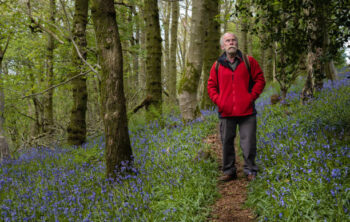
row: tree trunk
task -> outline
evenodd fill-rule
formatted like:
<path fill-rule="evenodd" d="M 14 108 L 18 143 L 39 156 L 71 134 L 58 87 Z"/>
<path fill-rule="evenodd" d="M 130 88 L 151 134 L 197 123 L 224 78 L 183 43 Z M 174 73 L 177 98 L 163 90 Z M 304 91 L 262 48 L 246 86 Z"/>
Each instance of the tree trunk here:
<path fill-rule="evenodd" d="M 47 135 L 52 135 L 53 133 L 53 89 L 49 89 L 51 90 L 48 90 L 45 98 L 44 107 L 44 130 L 49 134 Z M 54 82 L 54 71 L 53 67 L 54 63 L 54 56 L 55 40 L 53 36 L 49 34 L 48 33 L 47 55 L 47 88 L 49 88 L 53 86 Z M 50 0 L 50 19 L 49 19 L 52 24 L 55 24 L 56 6 L 56 4 L 55 0 Z"/>
<path fill-rule="evenodd" d="M 242 53 L 248 53 L 248 39 L 247 24 L 245 20 L 244 22 L 244 17 L 241 21 L 241 37 L 240 41 L 241 43 L 239 48 L 244 52 Z"/>
<path fill-rule="evenodd" d="M 4 131 L 4 126 L 3 126 L 5 118 L 4 120 L 4 116 L 5 98 L 3 87 L 3 76 L 2 63 L 9 41 L 9 36 L 6 43 L 4 50 L 1 46 L 0 49 L 0 161 L 4 159 L 9 157 L 10 155 L 8 143 L 7 143 Z"/>
<path fill-rule="evenodd" d="M 184 73 L 186 68 L 187 52 L 187 37 L 189 28 L 188 27 L 188 12 L 190 3 L 189 0 L 186 0 L 185 5 L 185 16 L 182 23 L 183 23 L 183 34 L 182 51 L 182 65 L 183 63 L 182 72 L 180 73 Z"/>
<path fill-rule="evenodd" d="M 204 1 L 200 0 L 193 0 L 192 9 L 191 31 L 190 38 L 190 42 L 189 53 L 186 65 L 185 71 L 182 76 L 179 85 L 179 102 L 181 114 L 184 121 L 189 121 L 195 119 L 198 113 L 197 98 L 197 91 L 202 68 L 202 52 L 204 37 L 204 23 L 203 17 L 207 15 L 204 12 Z"/>
<path fill-rule="evenodd" d="M 145 24 L 144 23 L 145 17 L 143 8 L 140 8 L 141 18 L 143 19 L 140 19 L 140 30 L 141 28 L 140 37 L 140 54 L 139 58 L 140 62 L 139 61 L 140 66 L 139 67 L 138 84 L 140 89 L 142 89 L 141 92 L 140 98 L 144 97 L 145 95 L 144 90 L 145 92 L 146 84 L 146 68 L 145 64 L 146 62 L 145 58 L 146 44 Z"/>
<path fill-rule="evenodd" d="M 132 47 L 137 48 L 140 46 L 140 21 L 139 14 L 137 14 L 135 5 L 134 7 L 133 5 L 131 9 L 132 15 L 135 19 L 136 17 L 135 26 L 135 38 L 132 37 L 133 40 L 131 42 Z M 137 50 L 133 50 L 132 52 L 132 56 L 133 74 L 133 84 L 132 82 L 133 88 L 136 85 L 138 85 L 139 75 L 139 53 Z M 136 87 L 138 91 L 141 88 Z"/>
<path fill-rule="evenodd" d="M 162 114 L 162 94 L 161 71 L 161 59 L 162 55 L 161 46 L 161 41 L 159 19 L 159 15 L 158 11 L 157 0 L 146 0 L 144 6 L 145 10 L 146 34 L 146 48 L 147 52 L 146 61 L 146 88 L 147 98 L 149 98 L 149 102 L 146 106 L 147 112 L 147 119 L 151 120 L 157 117 Z"/>
<path fill-rule="evenodd" d="M 210 70 L 212 66 L 214 61 L 216 61 L 220 53 L 220 46 L 219 42 L 220 38 L 220 25 L 215 18 L 219 13 L 219 0 L 206 0 L 205 5 L 207 13 L 206 19 L 208 23 L 205 30 L 206 30 L 203 51 L 204 51 L 203 60 L 203 65 L 202 76 L 203 74 L 202 83 L 202 87 L 204 90 L 201 100 L 201 108 L 206 109 L 214 105 L 213 104 L 210 99 L 207 92 L 206 87 L 208 81 Z"/>
<path fill-rule="evenodd" d="M 312 0 L 311 3 L 305 12 L 308 16 L 312 16 L 316 19 L 310 19 L 308 22 L 308 31 L 310 34 L 310 38 L 308 44 L 308 55 L 307 64 L 308 76 L 303 89 L 301 96 L 301 101 L 304 105 L 308 99 L 314 95 L 314 91 L 322 89 L 323 85 L 323 79 L 325 78 L 324 63 L 322 62 L 322 58 L 325 53 L 323 48 L 324 44 L 324 32 L 326 28 L 327 24 L 325 24 L 325 7 L 323 2 L 318 3 L 316 0 Z"/>
<path fill-rule="evenodd" d="M 162 75 L 162 76 L 164 80 L 163 81 L 164 83 L 165 81 L 167 89 L 169 86 L 169 81 L 170 73 L 169 75 L 170 66 L 169 68 L 170 60 L 170 43 L 169 36 L 170 32 L 169 32 L 171 12 L 171 2 L 164 2 L 164 13 L 165 17 L 163 21 L 164 33 L 164 50 L 162 55 L 163 59 Z"/>
<path fill-rule="evenodd" d="M 177 40 L 179 12 L 179 3 L 178 1 L 174 1 L 173 3 L 172 1 L 172 8 L 171 29 L 171 38 L 170 49 L 169 70 L 169 75 L 168 82 L 170 102 L 175 105 L 177 100 L 176 97 L 176 92 L 177 72 L 177 61 L 176 57 L 177 47 Z"/>
<path fill-rule="evenodd" d="M 266 81 L 270 82 L 273 81 L 273 77 L 274 59 L 274 53 L 273 46 L 271 46 L 267 49 L 267 53 L 266 60 L 264 60 L 266 64 L 266 69 L 264 71 L 264 75 L 266 79 Z"/>
<path fill-rule="evenodd" d="M 325 62 L 324 67 L 325 72 L 327 79 L 332 80 L 336 80 L 337 78 L 337 71 L 334 64 L 333 60 L 332 59 L 329 61 Z"/>
<path fill-rule="evenodd" d="M 86 121 L 87 99 L 87 91 L 86 76 L 84 75 L 76 78 L 72 80 L 73 100 L 73 106 L 71 111 L 70 122 L 67 130 L 68 134 L 68 142 L 70 145 L 74 145 L 78 146 L 83 144 L 86 140 Z M 86 37 L 86 28 L 88 13 L 88 0 L 75 0 L 75 12 L 73 20 L 73 30 L 72 28 L 73 39 L 76 44 L 79 51 L 84 59 L 86 60 L 87 52 L 86 48 L 87 44 Z M 79 56 L 77 51 L 73 45 L 73 65 L 74 70 L 71 74 L 71 77 L 78 75 L 84 72 L 84 64 Z"/>
<path fill-rule="evenodd" d="M 226 33 L 228 30 L 228 23 L 231 12 L 233 6 L 233 2 L 235 1 L 229 0 L 225 0 L 223 4 L 224 11 L 223 16 L 223 28 L 222 26 L 223 33 Z"/>
<path fill-rule="evenodd" d="M 309 98 L 313 97 L 314 88 L 313 75 L 314 70 L 313 69 L 313 60 L 315 60 L 315 54 L 310 51 L 309 50 L 307 57 L 307 63 L 306 61 L 307 67 L 307 78 L 304 85 L 303 89 L 301 93 L 301 103 L 304 104 L 308 101 Z"/>
<path fill-rule="evenodd" d="M 249 32 L 247 35 L 248 37 L 247 46 L 248 44 L 247 48 L 248 52 L 247 50 L 247 54 L 253 56 L 253 37 Z"/>
<path fill-rule="evenodd" d="M 123 61 L 121 45 L 116 18 L 116 13 L 113 0 L 93 0 L 91 10 L 96 37 L 98 50 L 100 56 L 101 70 L 101 100 L 104 119 L 106 147 L 106 176 L 109 177 L 115 178 L 117 174 L 117 170 L 122 166 L 123 162 L 132 162 L 132 151 L 128 131 L 125 98 L 123 86 Z"/>

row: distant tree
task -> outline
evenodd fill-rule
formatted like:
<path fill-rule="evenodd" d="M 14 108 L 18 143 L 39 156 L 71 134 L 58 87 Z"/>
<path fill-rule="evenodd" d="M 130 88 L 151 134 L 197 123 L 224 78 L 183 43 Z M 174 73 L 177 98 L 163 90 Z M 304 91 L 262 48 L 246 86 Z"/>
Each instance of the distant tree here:
<path fill-rule="evenodd" d="M 349 5 L 346 1 L 306 0 L 302 1 L 304 9 L 303 20 L 305 21 L 307 37 L 307 64 L 308 76 L 301 94 L 301 99 L 304 104 L 310 97 L 313 97 L 314 91 L 319 90 L 323 87 L 323 80 L 326 78 L 335 79 L 336 75 L 333 63 L 333 59 L 341 49 L 344 43 L 348 41 L 350 36 L 350 18 L 349 20 L 350 9 Z"/>
<path fill-rule="evenodd" d="M 288 90 L 294 81 L 298 74 L 298 70 L 300 59 L 304 54 L 306 46 L 306 36 L 300 29 L 300 23 L 299 19 L 302 15 L 302 4 L 298 1 L 277 1 L 255 0 L 252 1 L 258 12 L 255 16 L 255 23 L 260 23 L 260 25 L 254 25 L 250 30 L 259 35 L 263 34 L 263 48 L 274 47 L 277 56 L 275 62 L 276 73 L 274 77 L 280 85 L 281 92 L 283 100 L 285 98 Z M 252 14 L 247 4 L 242 4 L 237 6 L 237 11 L 245 15 Z"/>
<path fill-rule="evenodd" d="M 54 122 L 53 109 L 53 97 L 54 89 L 49 89 L 47 93 L 45 94 L 44 109 L 44 131 L 50 135 L 54 134 L 53 133 Z M 46 67 L 47 88 L 51 88 L 54 84 L 54 55 L 55 43 L 55 39 L 52 34 L 48 34 L 47 50 Z M 55 24 L 56 16 L 56 1 L 54 0 L 50 0 L 50 14 L 49 19 L 52 24 Z"/>
<path fill-rule="evenodd" d="M 77 76 L 85 72 L 84 63 L 80 57 L 79 54 L 86 60 L 87 55 L 87 51 L 86 28 L 88 16 L 88 0 L 75 0 L 75 12 L 73 20 L 73 27 L 72 32 L 74 44 L 72 51 L 73 56 L 72 60 L 73 66 L 73 70 L 70 77 L 75 77 L 72 81 L 73 100 L 73 104 L 71 112 L 70 121 L 69 125 L 67 129 L 68 135 L 68 143 L 72 145 L 82 145 L 86 140 L 86 121 L 87 99 L 87 94 L 86 75 Z"/>
<path fill-rule="evenodd" d="M 190 44 L 187 61 L 185 65 L 185 71 L 182 75 L 181 79 L 179 83 L 179 102 L 181 114 L 184 121 L 189 121 L 195 119 L 198 114 L 199 109 L 197 101 L 197 92 L 202 69 L 203 55 L 204 29 L 204 17 L 206 16 L 204 6 L 204 1 L 200 0 L 193 0 L 192 9 L 191 31 L 190 36 Z"/>
<path fill-rule="evenodd" d="M 3 74 L 2 65 L 3 59 L 7 49 L 9 42 L 10 38 L 8 35 L 6 42 L 4 46 L 0 45 L 0 160 L 9 157 L 10 153 L 9 154 L 9 149 L 8 144 L 6 140 L 4 128 L 4 116 L 5 98 L 3 88 Z"/>
<path fill-rule="evenodd" d="M 162 55 L 161 46 L 161 41 L 159 19 L 157 0 L 148 0 L 144 2 L 145 27 L 146 37 L 146 92 L 147 94 L 145 99 L 146 103 L 144 103 L 147 111 L 147 119 L 151 120 L 155 118 L 154 111 L 158 114 L 155 116 L 161 115 L 162 111 L 162 93 L 161 70 L 161 59 Z"/>
<path fill-rule="evenodd" d="M 173 104 L 177 104 L 176 96 L 176 92 L 177 72 L 177 58 L 176 54 L 177 50 L 178 32 L 179 7 L 179 2 L 177 1 L 173 1 L 171 7 L 172 11 L 171 16 L 171 31 L 170 29 L 171 35 L 170 46 L 169 73 L 168 84 L 169 90 L 168 88 L 170 100 Z"/>
<path fill-rule="evenodd" d="M 94 27 L 97 41 L 98 53 L 100 57 L 101 71 L 101 106 L 105 128 L 106 164 L 106 175 L 113 178 L 117 176 L 117 171 L 124 162 L 132 162 L 132 151 L 128 131 L 125 98 L 123 86 L 123 62 L 122 51 L 117 22 L 116 21 L 116 13 L 113 0 L 93 0 L 91 9 Z"/>

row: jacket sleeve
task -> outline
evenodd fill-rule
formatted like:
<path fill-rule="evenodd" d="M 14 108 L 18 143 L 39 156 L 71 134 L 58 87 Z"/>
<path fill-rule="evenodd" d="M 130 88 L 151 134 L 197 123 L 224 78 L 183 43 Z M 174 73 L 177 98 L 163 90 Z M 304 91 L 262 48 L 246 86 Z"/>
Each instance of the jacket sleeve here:
<path fill-rule="evenodd" d="M 216 70 L 215 71 L 216 61 L 212 66 L 209 77 L 207 87 L 208 94 L 211 100 L 217 105 L 218 105 L 217 102 L 219 101 L 217 101 L 219 97 L 219 92 L 218 88 L 219 86 L 217 81 L 218 81 Z"/>
<path fill-rule="evenodd" d="M 262 92 L 264 88 L 266 83 L 265 80 L 263 73 L 258 63 L 253 57 L 249 57 L 249 61 L 251 66 L 251 72 L 254 85 L 251 91 L 252 99 L 255 100 L 257 99 Z"/>

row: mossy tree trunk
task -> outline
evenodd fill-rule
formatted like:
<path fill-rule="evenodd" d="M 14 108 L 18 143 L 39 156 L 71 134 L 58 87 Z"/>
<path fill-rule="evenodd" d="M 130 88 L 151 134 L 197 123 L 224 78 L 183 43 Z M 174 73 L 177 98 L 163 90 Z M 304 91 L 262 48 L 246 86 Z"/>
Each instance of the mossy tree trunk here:
<path fill-rule="evenodd" d="M 178 29 L 179 9 L 179 3 L 178 1 L 174 1 L 173 3 L 172 1 L 172 5 L 171 30 L 171 35 L 170 50 L 169 71 L 168 85 L 169 89 L 169 98 L 171 103 L 176 104 L 176 92 L 177 72 L 177 60 L 176 56 L 177 48 L 177 42 L 178 38 L 177 37 Z"/>
<path fill-rule="evenodd" d="M 77 77 L 72 81 L 73 101 L 73 106 L 71 111 L 70 122 L 67 130 L 68 134 L 68 143 L 72 145 L 82 145 L 86 140 L 86 121 L 87 99 L 87 92 L 86 75 L 81 76 Z M 75 0 L 75 12 L 73 20 L 73 30 L 72 28 L 73 39 L 82 57 L 86 59 L 87 52 L 86 48 L 87 44 L 86 37 L 86 28 L 88 12 L 88 0 Z M 83 62 L 79 56 L 77 50 L 73 45 L 73 70 L 71 74 L 72 77 L 80 74 L 85 71 Z"/>
<path fill-rule="evenodd" d="M 145 59 L 146 59 L 145 53 L 146 49 L 146 42 L 145 25 L 145 21 L 144 23 L 145 18 L 144 11 L 143 7 L 140 7 L 139 10 L 140 16 L 141 18 L 139 22 L 140 34 L 140 43 L 139 58 L 139 62 L 138 81 L 138 86 L 141 90 L 141 92 L 139 98 L 141 98 L 145 97 L 146 81 L 146 68 L 145 63 L 146 63 Z"/>
<path fill-rule="evenodd" d="M 146 58 L 146 90 L 148 101 L 149 101 L 146 106 L 147 112 L 147 119 L 151 120 L 158 116 L 162 114 L 162 94 L 161 71 L 161 59 L 162 55 L 161 46 L 161 40 L 158 8 L 157 4 L 157 0 L 147 0 L 144 4 L 145 23 L 146 41 L 146 49 L 147 53 Z"/>
<path fill-rule="evenodd" d="M 9 147 L 5 136 L 4 129 L 4 119 L 5 101 L 5 97 L 3 87 L 3 76 L 2 63 L 9 41 L 9 36 L 8 38 L 4 48 L 3 49 L 1 45 L 0 48 L 0 160 L 5 159 L 3 158 L 8 158 L 10 154 L 9 153 Z"/>
<path fill-rule="evenodd" d="M 206 87 L 208 81 L 210 70 L 212 66 L 214 61 L 216 61 L 220 53 L 220 43 L 219 45 L 220 37 L 220 25 L 216 18 L 219 13 L 219 0 L 206 0 L 205 3 L 206 10 L 208 13 L 206 17 L 208 23 L 207 23 L 206 27 L 204 44 L 203 51 L 203 59 L 202 82 L 203 94 L 201 98 L 201 108 L 208 108 L 213 105 L 209 97 L 207 92 Z"/>
<path fill-rule="evenodd" d="M 179 101 L 180 109 L 182 117 L 185 122 L 195 119 L 198 114 L 197 93 L 198 86 L 201 73 L 202 69 L 203 53 L 204 31 L 204 22 L 203 18 L 207 16 L 204 11 L 204 1 L 200 0 L 193 0 L 192 9 L 191 31 L 190 36 L 190 44 L 188 54 L 189 52 L 187 61 L 185 65 L 185 71 L 182 76 L 179 85 Z"/>
<path fill-rule="evenodd" d="M 164 2 L 163 7 L 163 12 L 164 16 L 163 20 L 164 34 L 164 49 L 162 55 L 163 59 L 162 73 L 163 81 L 164 83 L 165 81 L 167 89 L 169 86 L 169 82 L 170 58 L 170 41 L 169 37 L 170 33 L 170 28 L 171 8 L 171 2 Z"/>
<path fill-rule="evenodd" d="M 98 53 L 100 57 L 101 73 L 101 109 L 103 113 L 103 117 L 105 129 L 106 149 L 106 176 L 109 177 L 116 178 L 118 168 L 119 169 L 123 162 L 132 162 L 132 151 L 128 131 L 125 96 L 123 86 L 123 61 L 121 44 L 116 19 L 116 13 L 113 0 L 93 0 L 91 9 L 94 27 L 97 41 Z"/>
<path fill-rule="evenodd" d="M 52 135 L 54 131 L 53 132 L 54 128 L 53 107 L 53 95 L 54 91 L 53 89 L 49 89 L 45 97 L 44 106 L 44 131 L 49 134 L 47 135 Z M 47 51 L 46 66 L 47 64 L 46 70 L 47 76 L 46 74 L 47 88 L 53 87 L 54 83 L 54 58 L 55 40 L 53 36 L 49 34 L 48 35 Z M 55 24 L 56 8 L 56 1 L 54 0 L 50 0 L 50 17 L 49 19 L 52 24 Z"/>

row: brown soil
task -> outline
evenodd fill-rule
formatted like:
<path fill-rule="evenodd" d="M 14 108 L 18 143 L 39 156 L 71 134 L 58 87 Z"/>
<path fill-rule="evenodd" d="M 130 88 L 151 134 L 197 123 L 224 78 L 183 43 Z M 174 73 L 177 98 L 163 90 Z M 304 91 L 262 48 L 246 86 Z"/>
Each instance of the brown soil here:
<path fill-rule="evenodd" d="M 225 182 L 218 182 L 218 187 L 220 195 L 219 199 L 216 201 L 212 207 L 212 212 L 207 221 L 220 222 L 251 222 L 256 221 L 254 215 L 251 210 L 244 207 L 243 205 L 246 199 L 247 195 L 247 190 L 248 182 L 243 172 L 243 162 L 242 157 L 239 156 L 237 146 L 235 141 L 236 157 L 236 161 L 237 173 L 238 179 L 233 181 Z M 217 129 L 217 133 L 209 136 L 205 141 L 206 143 L 210 144 L 215 157 L 219 164 L 219 169 L 221 172 L 222 162 L 222 148 L 219 134 Z"/>

